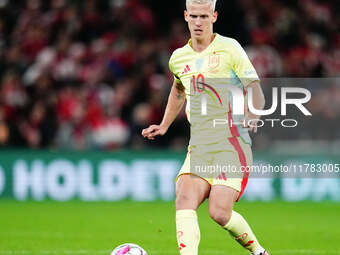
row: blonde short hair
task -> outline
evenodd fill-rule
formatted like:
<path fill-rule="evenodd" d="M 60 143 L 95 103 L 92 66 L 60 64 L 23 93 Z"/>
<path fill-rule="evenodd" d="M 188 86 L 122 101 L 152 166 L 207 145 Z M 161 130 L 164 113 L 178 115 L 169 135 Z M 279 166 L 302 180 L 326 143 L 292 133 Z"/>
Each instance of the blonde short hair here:
<path fill-rule="evenodd" d="M 188 5 L 191 4 L 203 4 L 210 3 L 212 7 L 212 10 L 215 11 L 216 3 L 217 0 L 186 0 L 186 8 L 188 8 Z"/>

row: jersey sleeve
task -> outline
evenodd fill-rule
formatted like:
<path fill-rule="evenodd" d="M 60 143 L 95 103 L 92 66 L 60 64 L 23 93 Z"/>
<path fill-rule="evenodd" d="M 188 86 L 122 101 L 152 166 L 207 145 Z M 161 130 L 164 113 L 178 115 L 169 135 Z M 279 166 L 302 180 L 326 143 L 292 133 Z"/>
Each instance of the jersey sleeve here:
<path fill-rule="evenodd" d="M 169 63 L 169 68 L 172 73 L 174 77 L 174 79 L 177 83 L 181 83 L 181 81 L 177 74 L 176 74 L 173 64 L 173 60 L 174 56 L 173 54 L 170 58 Z"/>
<path fill-rule="evenodd" d="M 233 65 L 233 69 L 236 74 L 241 81 L 244 87 L 247 87 L 251 82 L 255 81 L 259 81 L 259 78 L 255 69 L 249 59 L 246 53 L 240 44 L 235 40 L 233 40 L 233 59 L 232 57 Z"/>

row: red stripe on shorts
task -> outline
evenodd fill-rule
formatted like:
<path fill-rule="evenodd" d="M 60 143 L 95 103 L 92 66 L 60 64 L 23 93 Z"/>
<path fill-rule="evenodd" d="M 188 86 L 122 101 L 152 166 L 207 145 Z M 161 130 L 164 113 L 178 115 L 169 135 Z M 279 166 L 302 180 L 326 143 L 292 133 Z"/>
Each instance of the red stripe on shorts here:
<path fill-rule="evenodd" d="M 229 142 L 233 145 L 234 149 L 237 151 L 240 162 L 242 166 L 247 167 L 247 163 L 245 154 L 242 149 L 239 142 L 237 137 L 232 137 L 228 138 Z M 236 201 L 239 201 L 246 187 L 248 181 L 249 171 L 244 171 L 241 185 L 241 189 L 238 197 Z"/>

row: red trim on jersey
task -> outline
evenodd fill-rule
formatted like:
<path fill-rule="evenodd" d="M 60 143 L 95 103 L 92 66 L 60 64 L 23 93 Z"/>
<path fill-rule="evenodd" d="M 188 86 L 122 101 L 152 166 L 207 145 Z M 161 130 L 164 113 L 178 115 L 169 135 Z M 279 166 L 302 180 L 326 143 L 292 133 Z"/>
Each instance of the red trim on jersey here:
<path fill-rule="evenodd" d="M 191 71 L 189 66 L 187 65 L 186 64 L 187 71 Z"/>
<path fill-rule="evenodd" d="M 199 83 L 202 84 L 210 89 L 217 97 L 221 105 L 223 105 L 223 104 L 219 95 L 215 89 L 211 86 L 207 84 L 203 83 Z"/>
<path fill-rule="evenodd" d="M 237 137 L 241 135 L 239 133 L 237 127 L 234 123 L 232 117 L 232 111 L 230 103 L 229 104 L 228 120 L 228 126 L 229 124 L 230 131 L 233 137 Z"/>
<path fill-rule="evenodd" d="M 244 151 L 243 153 L 242 147 L 241 147 L 237 137 L 231 137 L 227 139 L 229 140 L 229 141 L 233 146 L 236 151 L 237 151 L 240 162 L 242 166 L 247 167 L 246 157 Z M 249 175 L 249 171 L 244 171 L 241 185 L 241 189 L 238 197 L 236 201 L 239 201 L 246 187 L 248 180 Z"/>

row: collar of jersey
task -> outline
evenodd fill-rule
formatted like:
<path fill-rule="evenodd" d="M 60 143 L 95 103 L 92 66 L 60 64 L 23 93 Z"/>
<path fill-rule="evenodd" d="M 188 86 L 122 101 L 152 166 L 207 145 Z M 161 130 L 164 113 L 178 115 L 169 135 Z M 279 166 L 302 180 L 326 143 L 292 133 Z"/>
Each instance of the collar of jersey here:
<path fill-rule="evenodd" d="M 197 54 L 201 54 L 207 51 L 217 40 L 217 37 L 220 35 L 217 33 L 213 33 L 215 36 L 213 40 L 203 51 L 199 52 L 195 51 L 192 47 L 191 44 L 192 46 L 192 39 L 189 39 L 188 44 L 187 42 L 187 46 L 191 49 L 190 50 Z"/>

